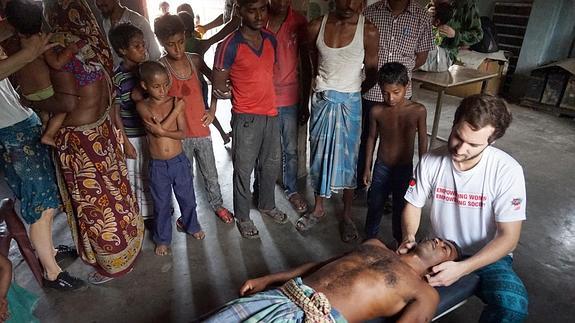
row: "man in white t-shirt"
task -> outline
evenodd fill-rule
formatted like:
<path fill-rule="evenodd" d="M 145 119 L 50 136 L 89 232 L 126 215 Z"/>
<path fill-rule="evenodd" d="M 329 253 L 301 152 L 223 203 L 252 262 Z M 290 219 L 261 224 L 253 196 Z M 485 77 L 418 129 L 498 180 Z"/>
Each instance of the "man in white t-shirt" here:
<path fill-rule="evenodd" d="M 449 286 L 463 276 L 473 272 L 480 276 L 481 282 L 477 294 L 486 305 L 480 319 L 481 322 L 521 322 L 526 318 L 528 301 L 526 289 L 512 268 L 512 252 L 516 247 L 519 240 L 522 223 L 526 218 L 525 214 L 526 200 L 525 183 L 522 167 L 510 155 L 490 145 L 497 139 L 503 136 L 512 119 L 510 111 L 503 100 L 489 95 L 474 95 L 464 99 L 457 109 L 447 147 L 435 150 L 425 155 L 418 165 L 405 197 L 407 203 L 403 212 L 402 231 L 403 239 L 398 251 L 402 254 L 416 246 L 415 238 L 421 218 L 421 210 L 427 199 L 431 198 L 431 226 L 434 234 L 441 238 L 455 241 L 462 249 L 464 261 L 448 261 L 433 267 L 433 274 L 428 276 L 428 282 L 433 286 Z"/>
<path fill-rule="evenodd" d="M 135 26 L 143 32 L 149 60 L 157 60 L 160 58 L 161 54 L 156 38 L 147 19 L 138 13 L 120 4 L 119 0 L 96 0 L 96 4 L 103 17 L 103 25 L 106 38 L 108 40 L 108 34 L 111 28 L 117 24 L 129 22 Z M 113 50 L 112 52 L 114 63 L 114 67 L 118 66 L 121 60 Z"/>

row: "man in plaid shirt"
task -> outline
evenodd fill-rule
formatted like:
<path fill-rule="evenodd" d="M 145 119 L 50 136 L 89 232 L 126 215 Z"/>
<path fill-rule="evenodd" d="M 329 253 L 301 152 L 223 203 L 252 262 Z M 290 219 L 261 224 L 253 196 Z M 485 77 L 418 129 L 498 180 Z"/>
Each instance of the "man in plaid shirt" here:
<path fill-rule="evenodd" d="M 364 11 L 364 16 L 378 28 L 380 37 L 379 39 L 378 68 L 389 62 L 398 62 L 406 66 L 410 79 L 413 71 L 425 63 L 429 49 L 433 48 L 431 25 L 430 19 L 425 10 L 418 5 L 415 0 L 381 0 L 367 7 Z M 357 168 L 358 179 L 363 175 L 365 164 L 365 144 L 368 134 L 370 110 L 373 105 L 380 104 L 384 101 L 379 85 L 375 84 L 368 92 L 363 95 L 362 104 L 363 115 L 361 143 Z M 405 97 L 410 99 L 412 95 L 411 81 L 408 85 Z"/>

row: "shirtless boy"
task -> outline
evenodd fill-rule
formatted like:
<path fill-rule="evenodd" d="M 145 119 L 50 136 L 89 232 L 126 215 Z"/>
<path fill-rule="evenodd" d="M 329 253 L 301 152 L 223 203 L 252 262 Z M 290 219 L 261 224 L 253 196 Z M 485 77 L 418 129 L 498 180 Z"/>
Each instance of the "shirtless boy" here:
<path fill-rule="evenodd" d="M 419 243 L 413 251 L 404 255 L 398 255 L 378 240 L 372 239 L 365 242 L 357 249 L 337 259 L 333 259 L 320 263 L 309 263 L 290 270 L 246 281 L 239 291 L 241 296 L 252 295 L 231 301 L 203 322 L 236 322 L 250 320 L 266 322 L 283 321 L 344 322 L 360 322 L 379 317 L 389 317 L 401 312 L 398 322 L 429 322 L 435 313 L 439 299 L 438 292 L 422 279 L 433 266 L 444 261 L 455 261 L 459 255 L 457 246 L 450 242 L 436 238 Z M 285 285 L 278 288 L 262 292 L 267 286 L 280 283 Z"/>
<path fill-rule="evenodd" d="M 168 254 L 172 235 L 171 214 L 171 193 L 173 189 L 181 211 L 181 217 L 176 220 L 177 229 L 192 235 L 195 239 L 202 240 L 205 236 L 197 220 L 196 205 L 190 162 L 184 153 L 182 147 L 182 141 L 186 136 L 186 120 L 183 112 L 185 105 L 184 100 L 167 95 L 170 85 L 168 72 L 162 64 L 152 61 L 141 63 L 140 69 L 141 87 L 149 94 L 148 98 L 137 103 L 137 109 L 146 127 L 148 144 L 150 151 L 150 172 L 149 176 L 154 207 L 154 228 L 153 239 L 156 244 L 155 255 L 163 256 Z"/>
<path fill-rule="evenodd" d="M 415 134 L 418 133 L 418 152 L 420 157 L 427 152 L 426 121 L 426 110 L 424 106 L 404 98 L 409 79 L 406 67 L 402 63 L 393 62 L 384 64 L 379 71 L 379 83 L 384 99 L 383 104 L 374 105 L 370 113 L 370 123 L 369 134 L 366 145 L 366 161 L 363 181 L 365 185 L 370 185 L 368 193 L 368 210 L 365 227 L 366 238 L 371 239 L 377 236 L 383 212 L 383 206 L 386 198 L 391 191 L 393 197 L 392 229 L 393 236 L 397 242 L 401 242 L 402 235 L 401 226 L 401 215 L 405 203 L 404 196 L 413 172 L 413 162 Z M 373 172 L 371 172 L 374 148 L 379 135 L 379 146 Z"/>

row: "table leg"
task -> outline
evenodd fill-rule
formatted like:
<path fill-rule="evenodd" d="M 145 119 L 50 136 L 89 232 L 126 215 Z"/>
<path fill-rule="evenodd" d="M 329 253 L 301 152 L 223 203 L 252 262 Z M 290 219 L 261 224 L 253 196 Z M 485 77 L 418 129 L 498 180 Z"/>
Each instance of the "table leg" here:
<path fill-rule="evenodd" d="M 438 95 L 436 105 L 433 122 L 432 130 L 429 143 L 429 150 L 431 150 L 433 146 L 435 140 L 437 136 L 438 128 L 441 115 L 442 103 L 442 102 L 443 97 L 445 89 L 440 89 L 442 90 L 438 91 Z"/>
<path fill-rule="evenodd" d="M 481 89 L 481 93 L 484 94 L 485 94 L 485 91 L 487 87 L 487 84 L 488 80 L 483 80 L 485 81 L 482 81 Z"/>

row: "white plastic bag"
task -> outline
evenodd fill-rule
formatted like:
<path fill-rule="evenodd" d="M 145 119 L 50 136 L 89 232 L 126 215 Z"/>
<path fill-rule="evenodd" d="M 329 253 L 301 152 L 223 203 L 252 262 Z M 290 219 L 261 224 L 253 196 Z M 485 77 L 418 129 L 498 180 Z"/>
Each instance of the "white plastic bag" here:
<path fill-rule="evenodd" d="M 435 46 L 435 48 L 429 51 L 426 62 L 419 69 L 428 72 L 446 72 L 453 63 L 450 57 L 448 52 L 443 48 L 439 46 Z"/>

